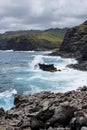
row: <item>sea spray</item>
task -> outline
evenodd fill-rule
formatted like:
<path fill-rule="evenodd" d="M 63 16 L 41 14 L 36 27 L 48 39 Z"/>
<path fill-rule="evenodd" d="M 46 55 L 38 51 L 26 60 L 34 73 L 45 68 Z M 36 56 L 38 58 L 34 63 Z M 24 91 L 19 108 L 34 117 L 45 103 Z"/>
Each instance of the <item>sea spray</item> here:
<path fill-rule="evenodd" d="M 36 55 L 30 64 L 29 62 L 29 66 L 32 70 L 39 69 L 38 63 L 39 64 L 40 63 L 44 63 L 43 58 L 43 56 L 41 55 L 37 55 L 37 57 Z"/>
<path fill-rule="evenodd" d="M 15 89 L 11 91 L 7 91 L 0 93 L 0 107 L 3 107 L 5 111 L 6 110 L 7 110 L 13 107 L 14 107 L 14 95 L 18 93 L 17 92 Z"/>

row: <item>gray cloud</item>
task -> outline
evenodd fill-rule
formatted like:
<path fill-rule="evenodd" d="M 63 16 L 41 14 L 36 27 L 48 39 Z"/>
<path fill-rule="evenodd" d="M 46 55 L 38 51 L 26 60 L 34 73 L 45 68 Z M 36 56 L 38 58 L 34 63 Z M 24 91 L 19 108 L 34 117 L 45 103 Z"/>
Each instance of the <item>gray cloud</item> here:
<path fill-rule="evenodd" d="M 0 32 L 2 32 L 12 30 L 32 29 L 45 29 L 55 27 L 71 27 L 79 24 L 83 22 L 87 19 L 87 0 L 75 0 L 77 1 L 71 0 L 2 0 L 4 1 L 0 1 Z"/>

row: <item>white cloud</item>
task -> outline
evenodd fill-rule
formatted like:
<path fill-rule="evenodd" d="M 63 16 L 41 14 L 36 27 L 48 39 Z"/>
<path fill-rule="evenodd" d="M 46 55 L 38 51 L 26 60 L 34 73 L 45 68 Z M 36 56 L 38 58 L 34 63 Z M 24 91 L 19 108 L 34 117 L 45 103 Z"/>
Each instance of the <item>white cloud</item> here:
<path fill-rule="evenodd" d="M 77 1 L 71 0 L 4 0 L 2 1 L 0 0 L 0 33 L 3 29 L 3 31 L 11 30 L 32 29 L 44 29 L 52 27 L 71 27 L 79 24 L 87 19 L 87 0 L 75 0 Z"/>

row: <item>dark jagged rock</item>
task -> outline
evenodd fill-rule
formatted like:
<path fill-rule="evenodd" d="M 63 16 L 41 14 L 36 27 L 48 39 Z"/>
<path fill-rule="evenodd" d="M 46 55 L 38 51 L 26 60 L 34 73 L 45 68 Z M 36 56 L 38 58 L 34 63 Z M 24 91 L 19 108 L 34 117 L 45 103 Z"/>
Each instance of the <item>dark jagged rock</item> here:
<path fill-rule="evenodd" d="M 70 65 L 70 67 L 73 67 L 77 69 L 83 70 L 87 70 L 87 21 L 85 22 L 84 23 L 80 25 L 67 30 L 66 34 L 65 35 L 64 39 L 60 47 L 59 51 L 55 52 L 54 52 L 50 55 L 61 55 L 59 56 L 70 58 L 70 57 L 72 58 L 76 58 L 78 60 L 78 64 L 74 65 Z"/>
<path fill-rule="evenodd" d="M 47 109 L 43 111 L 42 111 L 36 115 L 36 118 L 43 121 L 44 122 L 45 122 L 54 115 L 54 110 L 51 110 Z"/>
<path fill-rule="evenodd" d="M 56 124 L 57 122 L 59 126 L 59 124 L 65 126 L 69 125 L 69 123 L 71 119 L 74 115 L 74 113 L 77 109 L 74 107 L 69 106 L 71 105 L 62 105 L 64 106 L 60 106 L 56 108 L 53 116 L 51 116 L 53 117 L 49 119 L 46 124 L 48 125 L 46 126 L 52 126 Z"/>
<path fill-rule="evenodd" d="M 76 64 L 72 64 L 66 66 L 72 68 L 73 68 L 84 71 L 87 71 L 87 61 L 80 61 Z"/>
<path fill-rule="evenodd" d="M 25 102 L 25 103 L 29 101 L 24 98 L 26 97 L 23 98 L 22 96 L 22 99 L 20 93 L 19 95 L 15 95 L 14 104 L 16 107 L 20 106 L 21 104 Z"/>
<path fill-rule="evenodd" d="M 1 110 L 0 125 L 0 130 L 12 129 L 13 130 L 81 130 L 87 127 L 87 88 L 85 85 L 83 88 L 79 88 L 75 91 L 71 91 L 64 93 L 59 93 L 43 92 L 31 95 L 22 95 L 17 94 L 15 97 L 15 104 L 16 106 L 10 110 L 6 111 L 5 113 L 3 109 L 1 109 Z"/>
<path fill-rule="evenodd" d="M 57 70 L 57 68 L 55 68 L 53 64 L 39 64 L 41 63 L 38 64 L 41 70 L 42 69 L 44 71 L 48 71 L 53 72 L 60 71 L 62 70 Z"/>
<path fill-rule="evenodd" d="M 0 108 L 0 117 L 4 116 L 5 114 L 5 112 L 3 108 Z"/>
<path fill-rule="evenodd" d="M 87 91 L 87 87 L 86 86 L 82 86 L 84 87 L 80 88 L 81 91 Z"/>
<path fill-rule="evenodd" d="M 87 126 L 87 117 L 83 116 L 80 116 L 76 117 L 72 118 L 72 119 L 70 123 L 71 130 L 81 130 L 81 127 L 86 126 Z"/>
<path fill-rule="evenodd" d="M 34 117 L 32 118 L 31 119 L 30 124 L 31 130 L 39 130 L 41 128 L 45 129 L 44 128 L 44 123 L 40 120 L 36 120 L 38 119 Z"/>
<path fill-rule="evenodd" d="M 84 58 L 86 60 L 87 60 L 87 56 L 86 59 L 85 58 L 85 54 L 87 53 L 87 22 L 86 24 L 84 23 L 79 26 L 77 26 L 66 31 L 68 32 L 66 33 L 62 44 L 61 43 L 60 51 L 66 52 L 67 53 L 71 53 L 75 55 L 79 52 L 80 56 L 79 54 L 79 58 L 82 58 L 82 56 L 84 61 Z"/>

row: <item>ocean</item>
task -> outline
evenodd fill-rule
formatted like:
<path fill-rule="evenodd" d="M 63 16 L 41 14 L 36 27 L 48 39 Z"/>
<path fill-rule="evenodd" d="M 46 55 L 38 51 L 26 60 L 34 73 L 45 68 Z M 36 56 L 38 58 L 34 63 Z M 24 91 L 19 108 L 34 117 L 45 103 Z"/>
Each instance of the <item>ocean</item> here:
<path fill-rule="evenodd" d="M 46 54 L 51 52 L 47 52 L 39 51 L 41 52 L 27 51 L 15 51 L 9 50 L 7 51 L 0 51 L 0 107 L 2 107 L 6 110 L 10 109 L 10 108 L 14 107 L 14 95 L 17 94 L 25 94 L 32 93 L 30 94 L 37 93 L 43 91 L 60 92 L 64 92 L 77 89 L 77 88 L 87 84 L 87 72 L 83 71 L 76 70 L 66 67 L 66 65 L 70 64 L 74 64 L 78 62 L 74 59 L 68 58 L 67 59 L 59 57 L 60 56 L 47 56 Z M 52 72 L 48 72 L 40 70 L 38 66 L 38 63 L 55 64 L 53 65 L 62 71 Z"/>

